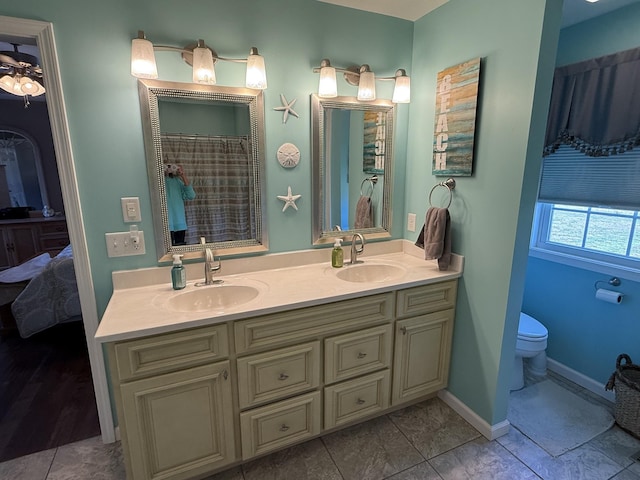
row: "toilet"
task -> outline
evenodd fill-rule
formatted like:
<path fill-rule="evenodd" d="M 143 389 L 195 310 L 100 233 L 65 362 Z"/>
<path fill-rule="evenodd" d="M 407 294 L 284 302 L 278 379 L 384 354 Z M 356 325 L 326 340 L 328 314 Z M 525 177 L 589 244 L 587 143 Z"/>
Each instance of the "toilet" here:
<path fill-rule="evenodd" d="M 516 347 L 515 362 L 510 390 L 518 390 L 524 387 L 524 373 L 523 358 L 529 358 L 529 370 L 533 375 L 540 376 L 546 375 L 547 364 L 546 353 L 548 334 L 547 328 L 534 318 L 526 314 L 521 312 L 520 315 Z"/>

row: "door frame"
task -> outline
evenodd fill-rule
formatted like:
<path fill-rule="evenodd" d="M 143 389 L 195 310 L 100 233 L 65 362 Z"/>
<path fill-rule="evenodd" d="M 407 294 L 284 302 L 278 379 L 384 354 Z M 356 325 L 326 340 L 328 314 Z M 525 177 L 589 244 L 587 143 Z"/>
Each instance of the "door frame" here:
<path fill-rule="evenodd" d="M 65 106 L 53 28 L 53 23 L 12 17 L 0 16 L 0 33 L 23 38 L 35 39 L 40 52 L 45 84 L 47 104 L 58 170 L 70 240 L 73 247 L 74 266 L 91 369 L 102 439 L 104 443 L 113 443 L 116 438 L 103 350 L 101 343 L 96 341 L 95 335 L 99 322 L 95 294 L 91 272 L 73 155 Z"/>

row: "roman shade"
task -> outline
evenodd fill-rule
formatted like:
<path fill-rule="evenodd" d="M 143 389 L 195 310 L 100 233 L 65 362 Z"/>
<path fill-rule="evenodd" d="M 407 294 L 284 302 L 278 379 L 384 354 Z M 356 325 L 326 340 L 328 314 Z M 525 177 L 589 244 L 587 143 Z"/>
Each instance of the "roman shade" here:
<path fill-rule="evenodd" d="M 570 65 L 557 68 L 554 76 L 538 198 L 542 202 L 640 210 L 640 89 L 638 85 L 640 77 L 640 47 Z"/>

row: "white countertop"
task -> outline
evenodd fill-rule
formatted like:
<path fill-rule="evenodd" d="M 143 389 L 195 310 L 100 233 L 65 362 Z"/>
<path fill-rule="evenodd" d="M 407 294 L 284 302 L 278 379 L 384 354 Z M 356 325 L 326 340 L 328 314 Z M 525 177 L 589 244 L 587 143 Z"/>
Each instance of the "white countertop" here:
<path fill-rule="evenodd" d="M 348 265 L 349 245 L 345 246 L 345 266 L 341 269 L 331 268 L 331 248 L 226 260 L 222 259 L 222 271 L 213 278 L 225 280 L 223 285 L 248 285 L 257 288 L 259 295 L 249 302 L 228 308 L 194 312 L 175 311 L 168 305 L 173 297 L 196 290 L 219 288 L 215 286 L 195 287 L 195 282 L 203 280 L 203 263 L 187 264 L 187 288 L 173 291 L 170 280 L 170 266 L 113 273 L 114 291 L 94 337 L 101 343 L 135 338 L 213 324 L 281 311 L 321 304 L 458 278 L 462 275 L 464 258 L 454 254 L 448 271 L 439 271 L 436 260 L 424 260 L 422 251 L 406 240 L 394 240 L 389 242 L 367 243 L 364 254 L 357 258 L 367 264 L 389 264 L 403 268 L 403 274 L 386 280 L 371 282 L 351 282 L 337 278 L 338 271 L 354 267 Z"/>

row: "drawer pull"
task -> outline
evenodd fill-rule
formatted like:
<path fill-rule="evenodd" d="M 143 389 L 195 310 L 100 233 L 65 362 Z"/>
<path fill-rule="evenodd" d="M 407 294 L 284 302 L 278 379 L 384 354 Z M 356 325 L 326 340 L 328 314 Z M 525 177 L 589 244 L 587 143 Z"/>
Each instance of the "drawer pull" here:
<path fill-rule="evenodd" d="M 366 403 L 366 401 L 360 398 L 358 398 L 356 402 L 358 405 L 362 405 L 362 404 Z"/>
<path fill-rule="evenodd" d="M 282 424 L 281 428 L 280 426 L 280 431 L 284 432 L 288 430 L 289 430 L 290 427 L 285 424 Z"/>
<path fill-rule="evenodd" d="M 400 332 L 404 335 L 406 335 L 407 331 L 407 328 L 403 326 L 403 327 L 400 328 Z"/>
<path fill-rule="evenodd" d="M 360 359 L 364 358 L 368 355 L 367 354 L 363 352 L 359 352 L 361 353 L 358 353 L 357 358 Z"/>
<path fill-rule="evenodd" d="M 281 373 L 278 378 L 281 381 L 283 381 L 289 378 L 289 375 L 285 374 L 286 373 Z"/>

